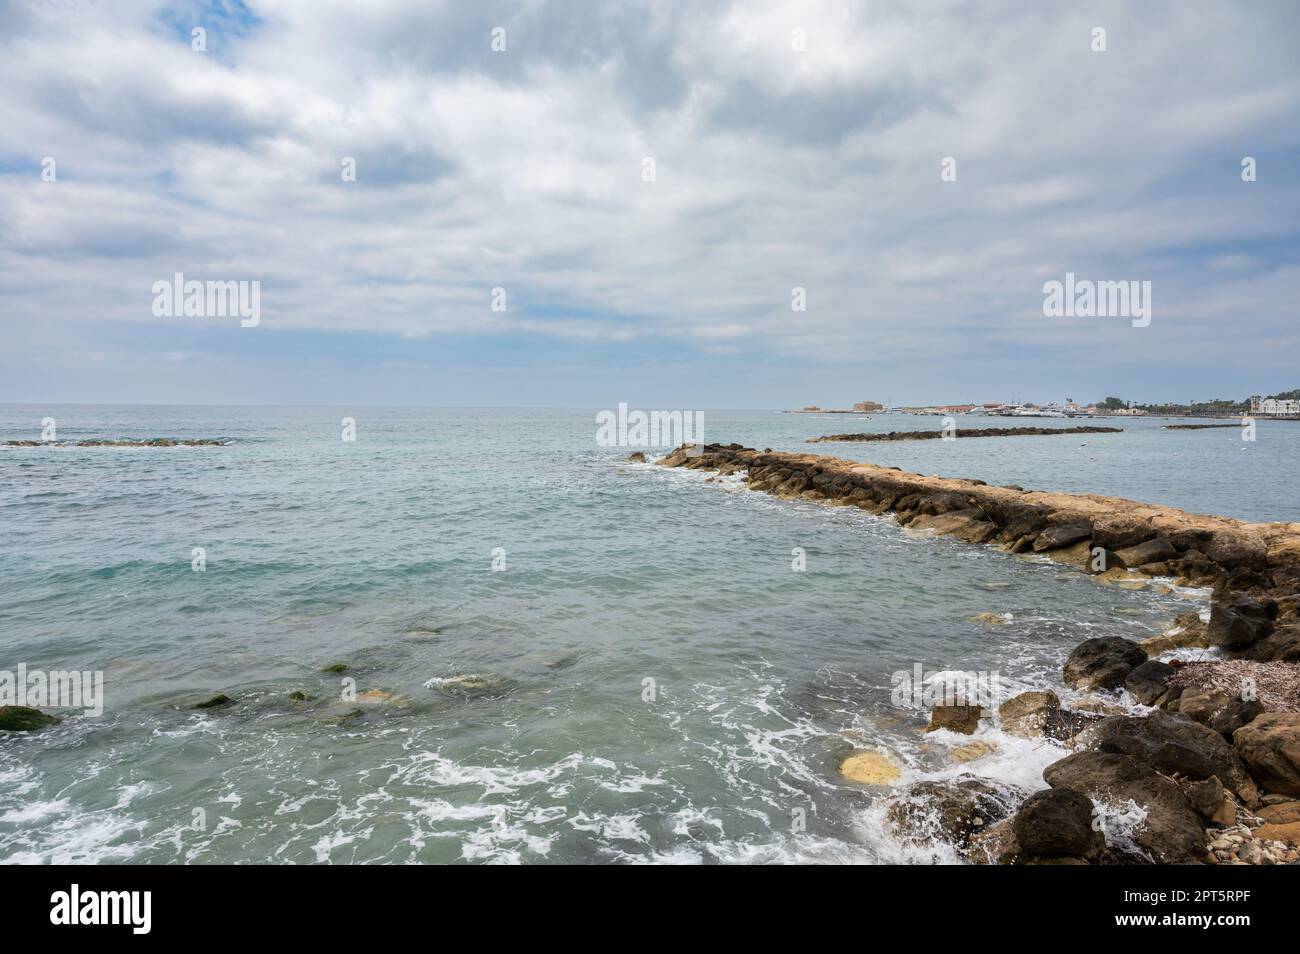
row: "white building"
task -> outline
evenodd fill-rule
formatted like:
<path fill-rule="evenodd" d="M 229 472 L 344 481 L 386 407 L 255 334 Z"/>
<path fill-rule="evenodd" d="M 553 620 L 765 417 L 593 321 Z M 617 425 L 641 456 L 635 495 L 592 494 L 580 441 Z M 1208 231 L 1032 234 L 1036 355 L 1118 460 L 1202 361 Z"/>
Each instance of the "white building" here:
<path fill-rule="evenodd" d="M 1300 399 L 1281 399 L 1272 398 L 1262 399 L 1257 395 L 1251 397 L 1251 413 L 1266 416 L 1300 416 Z"/>

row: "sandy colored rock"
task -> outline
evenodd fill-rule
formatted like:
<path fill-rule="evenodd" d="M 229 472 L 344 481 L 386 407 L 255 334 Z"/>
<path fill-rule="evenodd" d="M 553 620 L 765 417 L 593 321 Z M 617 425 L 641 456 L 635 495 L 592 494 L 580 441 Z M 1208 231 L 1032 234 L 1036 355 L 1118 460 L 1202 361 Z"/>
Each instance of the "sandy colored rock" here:
<path fill-rule="evenodd" d="M 840 772 L 847 780 L 869 785 L 893 785 L 901 776 L 901 770 L 883 753 L 872 750 L 865 750 L 851 755 L 840 765 Z"/>
<path fill-rule="evenodd" d="M 1268 823 L 1254 830 L 1254 839 L 1262 841 L 1278 841 L 1293 847 L 1300 847 L 1300 822 L 1293 822 L 1285 824 Z"/>
<path fill-rule="evenodd" d="M 997 746 L 993 741 L 977 740 L 952 748 L 949 752 L 949 757 L 953 762 L 964 763 L 973 761 L 996 750 Z"/>

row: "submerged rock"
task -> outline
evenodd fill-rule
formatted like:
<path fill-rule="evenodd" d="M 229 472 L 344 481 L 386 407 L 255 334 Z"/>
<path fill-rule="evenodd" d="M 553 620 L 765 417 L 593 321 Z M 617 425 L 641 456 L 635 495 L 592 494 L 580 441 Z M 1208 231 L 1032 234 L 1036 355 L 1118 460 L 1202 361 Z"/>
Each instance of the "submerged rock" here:
<path fill-rule="evenodd" d="M 34 708 L 23 706 L 9 705 L 0 707 L 0 731 L 26 732 L 39 730 L 59 723 L 62 719 Z"/>
<path fill-rule="evenodd" d="M 333 673 L 335 674 L 345 672 L 349 668 L 347 664 L 341 662 L 337 662 L 323 668 L 321 671 L 325 673 Z"/>
<path fill-rule="evenodd" d="M 232 704 L 233 700 L 223 693 L 219 693 L 207 699 L 194 705 L 190 708 L 202 710 L 223 707 Z"/>
<path fill-rule="evenodd" d="M 1108 636 L 1089 639 L 1078 645 L 1070 654 L 1063 668 L 1063 680 L 1073 688 L 1088 690 L 1116 688 L 1122 684 L 1132 670 L 1147 660 L 1147 653 L 1135 643 L 1122 637 Z"/>
<path fill-rule="evenodd" d="M 847 780 L 869 785 L 891 785 L 901 777 L 901 770 L 889 757 L 880 752 L 872 750 L 862 750 L 851 755 L 841 763 L 840 772 Z"/>
<path fill-rule="evenodd" d="M 465 674 L 444 678 L 435 677 L 424 684 L 426 688 L 435 688 L 446 694 L 461 698 L 488 698 L 506 695 L 518 687 L 517 682 L 508 677 L 490 674 Z"/>

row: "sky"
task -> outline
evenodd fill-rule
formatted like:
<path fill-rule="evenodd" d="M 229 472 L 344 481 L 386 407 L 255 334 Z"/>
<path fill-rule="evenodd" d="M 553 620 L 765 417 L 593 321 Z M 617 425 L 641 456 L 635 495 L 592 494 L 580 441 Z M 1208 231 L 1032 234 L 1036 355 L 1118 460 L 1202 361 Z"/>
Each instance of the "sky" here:
<path fill-rule="evenodd" d="M 841 407 L 866 399 L 902 404 L 1120 398 L 1140 401 L 1239 398 L 1300 387 L 1300 7 L 1292 2 L 762 2 L 299 0 L 0 0 L 0 402 L 345 404 L 699 408 Z M 1151 282 L 1151 320 L 1046 317 L 1043 285 L 1069 273 L 1086 280 Z M 155 315 L 154 285 L 179 273 L 188 280 L 259 282 L 260 322 L 245 328 L 237 317 Z"/>

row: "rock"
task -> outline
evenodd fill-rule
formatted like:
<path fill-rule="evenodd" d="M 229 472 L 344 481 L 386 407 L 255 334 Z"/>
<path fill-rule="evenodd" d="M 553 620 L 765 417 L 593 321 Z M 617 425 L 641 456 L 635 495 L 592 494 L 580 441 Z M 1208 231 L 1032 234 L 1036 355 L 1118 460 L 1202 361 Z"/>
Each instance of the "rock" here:
<path fill-rule="evenodd" d="M 445 678 L 434 677 L 424 684 L 425 688 L 436 688 L 446 694 L 461 698 L 491 698 L 505 695 L 513 691 L 518 685 L 513 679 L 495 674 L 462 674 Z"/>
<path fill-rule="evenodd" d="M 901 775 L 900 769 L 885 754 L 875 751 L 867 750 L 854 753 L 844 760 L 840 767 L 841 774 L 851 781 L 869 785 L 890 785 L 897 781 Z"/>
<path fill-rule="evenodd" d="M 1176 548 L 1168 539 L 1158 538 L 1117 550 L 1115 554 L 1119 559 L 1124 567 L 1133 568 L 1149 564 L 1168 561 L 1177 558 L 1179 554 Z"/>
<path fill-rule="evenodd" d="M 345 672 L 349 668 L 347 664 L 341 662 L 337 662 L 323 668 L 321 672 L 330 673 L 340 673 Z"/>
<path fill-rule="evenodd" d="M 365 703 L 384 703 L 394 701 L 396 698 L 395 694 L 389 691 L 375 689 L 371 689 L 357 694 L 355 701 Z"/>
<path fill-rule="evenodd" d="M 993 741 L 977 740 L 952 748 L 949 752 L 949 757 L 953 762 L 964 763 L 973 761 L 996 750 L 997 746 Z"/>
<path fill-rule="evenodd" d="M 1300 713 L 1283 713 L 1265 712 L 1232 734 L 1234 747 L 1251 774 L 1266 792 L 1300 797 Z"/>
<path fill-rule="evenodd" d="M 1265 710 L 1259 701 L 1244 701 L 1238 697 L 1232 697 L 1221 690 L 1210 688 L 1203 689 L 1187 688 L 1182 693 L 1179 700 L 1179 714 L 1208 727 L 1231 741 L 1235 730 L 1250 722 Z"/>
<path fill-rule="evenodd" d="M 1042 735 L 1052 714 L 1060 709 L 1060 699 L 1052 690 L 1023 692 L 1003 702 L 999 707 L 999 717 L 1003 731 L 1011 735 L 1024 738 L 1036 738 Z"/>
<path fill-rule="evenodd" d="M 302 691 L 296 690 L 289 693 L 289 699 L 293 701 L 314 701 L 314 697 L 310 696 Z"/>
<path fill-rule="evenodd" d="M 1050 765 L 1043 772 L 1044 779 L 1054 788 L 1069 788 L 1109 805 L 1124 805 L 1131 800 L 1146 811 L 1146 819 L 1133 833 L 1133 841 L 1159 863 L 1174 864 L 1198 862 L 1203 859 L 1205 850 L 1205 829 L 1202 821 L 1177 785 L 1126 755 L 1088 751 L 1074 754 Z"/>
<path fill-rule="evenodd" d="M 1058 698 L 1052 691 L 1031 691 L 1016 695 L 999 706 L 999 716 L 1002 730 L 1008 734 L 1023 738 L 1037 738 L 1044 737 L 1059 741 L 1072 739 L 1088 726 L 1100 720 L 1100 716 L 1063 709 Z"/>
<path fill-rule="evenodd" d="M 1154 656 L 1179 648 L 1207 648 L 1209 643 L 1206 637 L 1206 624 L 1195 611 L 1189 611 L 1178 615 L 1169 630 L 1162 634 L 1142 641 L 1140 644 L 1147 653 Z"/>
<path fill-rule="evenodd" d="M 1253 833 L 1255 839 L 1261 841 L 1278 841 L 1291 846 L 1300 846 L 1300 821 L 1284 824 L 1276 824 L 1272 823 L 1266 824 L 1257 829 Z"/>
<path fill-rule="evenodd" d="M 1255 813 L 1266 822 L 1274 824 L 1287 824 L 1300 822 L 1300 801 L 1287 801 L 1264 806 Z"/>
<path fill-rule="evenodd" d="M 629 462 L 639 462 L 644 463 L 647 459 L 645 453 L 640 451 L 634 452 L 627 458 Z"/>
<path fill-rule="evenodd" d="M 978 864 L 1013 864 L 1020 858 L 1020 849 L 1015 837 L 1011 818 L 1005 818 L 972 835 L 969 840 L 969 856 L 972 862 Z"/>
<path fill-rule="evenodd" d="M 1047 857 L 1066 856 L 1094 859 L 1098 858 L 1106 846 L 1104 835 L 1092 828 L 1093 804 L 1088 797 L 1071 789 L 1060 787 L 1034 793 L 1021 805 L 1013 817 L 1012 824 L 1016 840 L 1023 854 L 1032 857 Z"/>
<path fill-rule="evenodd" d="M 1115 688 L 1122 684 L 1130 671 L 1147 660 L 1147 653 L 1135 643 L 1121 637 L 1109 636 L 1087 639 L 1071 652 L 1063 668 L 1063 679 L 1070 687 L 1087 690 Z"/>
<path fill-rule="evenodd" d="M 1158 710 L 1145 717 L 1121 717 L 1108 720 L 1098 729 L 1093 745 L 1100 751 L 1127 755 L 1163 774 L 1178 774 L 1197 781 L 1217 776 L 1223 784 L 1249 804 L 1257 804 L 1260 794 L 1234 749 L 1218 733 L 1189 719 Z"/>
<path fill-rule="evenodd" d="M 1251 597 L 1241 597 L 1229 602 L 1218 601 L 1213 604 L 1206 634 L 1210 645 L 1233 649 L 1242 649 L 1268 637 L 1273 632 L 1273 622 L 1277 614 L 1277 603 L 1271 599 L 1258 599 Z"/>
<path fill-rule="evenodd" d="M 964 774 L 953 781 L 928 781 L 918 783 L 894 799 L 886 810 L 886 819 L 901 837 L 920 842 L 938 840 L 963 848 L 967 846 L 971 836 L 991 824 L 1008 816 L 1014 803 L 1023 793 L 1015 790 L 1002 791 L 987 781 Z"/>
<path fill-rule="evenodd" d="M 0 707 L 0 731 L 26 732 L 34 731 L 57 724 L 62 721 L 57 717 L 26 706 L 9 705 Z"/>
<path fill-rule="evenodd" d="M 1180 786 L 1194 810 L 1205 820 L 1221 826 L 1230 826 L 1236 823 L 1235 805 L 1227 798 L 1223 785 L 1216 775 L 1205 780 L 1197 781 L 1184 781 Z"/>
<path fill-rule="evenodd" d="M 192 706 L 191 708 L 202 710 L 223 707 L 234 702 L 227 695 L 220 693 L 208 699 Z"/>
<path fill-rule="evenodd" d="M 957 704 L 955 705 L 935 705 L 931 711 L 931 720 L 925 731 L 929 732 L 943 729 L 969 735 L 975 733 L 982 710 L 979 705 Z"/>
<path fill-rule="evenodd" d="M 1002 614 L 990 612 L 982 612 L 967 618 L 972 621 L 990 625 L 1005 625 L 1011 621 L 1011 614 L 1007 613 Z"/>
<path fill-rule="evenodd" d="M 1151 706 L 1166 692 L 1168 681 L 1177 671 L 1174 667 L 1159 661 L 1149 659 L 1133 669 L 1124 679 L 1124 686 L 1135 700 L 1144 705 Z"/>
<path fill-rule="evenodd" d="M 1090 522 L 1082 521 L 1049 526 L 1039 533 L 1033 544 L 1033 550 L 1040 551 L 1064 547 L 1083 541 L 1089 540 L 1092 534 L 1092 526 Z"/>

